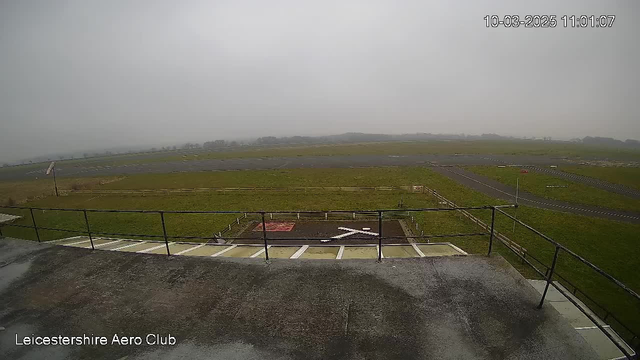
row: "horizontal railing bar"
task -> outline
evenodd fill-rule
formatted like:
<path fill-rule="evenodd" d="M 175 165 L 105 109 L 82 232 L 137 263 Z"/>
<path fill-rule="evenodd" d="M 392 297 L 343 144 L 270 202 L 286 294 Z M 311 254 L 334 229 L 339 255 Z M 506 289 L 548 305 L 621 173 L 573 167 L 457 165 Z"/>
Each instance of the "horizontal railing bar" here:
<path fill-rule="evenodd" d="M 618 280 L 606 272 L 590 262 L 544 234 L 507 213 L 499 209 L 495 209 L 499 212 L 523 226 L 529 230 L 535 233 L 543 238 L 580 261 L 608 279 L 630 294 L 638 300 L 640 300 L 640 296 L 634 291 Z"/>
<path fill-rule="evenodd" d="M 63 232 L 80 233 L 86 233 L 86 230 L 72 230 L 56 228 L 53 228 L 38 226 L 38 230 L 42 230 L 57 231 Z M 30 228 L 34 228 L 32 225 Z"/>
<path fill-rule="evenodd" d="M 612 318 L 628 332 L 633 335 L 636 336 L 634 332 L 627 326 L 619 320 L 616 316 L 594 300 L 564 277 L 560 276 L 557 272 L 553 274 L 561 279 L 571 286 L 578 290 L 583 296 L 597 306 L 602 310 L 608 313 L 610 318 Z M 517 251 L 509 246 L 504 241 L 500 240 L 504 245 L 518 257 L 524 261 L 537 273 L 542 277 L 547 277 L 541 271 Z M 528 257 L 532 258 L 543 266 L 548 269 L 549 267 L 534 257 L 528 254 Z M 566 296 L 567 298 L 566 294 L 562 294 Z"/>
<path fill-rule="evenodd" d="M 605 330 L 603 326 L 598 322 L 596 318 L 592 316 L 589 312 L 584 309 L 572 298 L 563 290 L 561 286 L 559 286 L 552 281 L 549 283 L 564 296 L 586 316 L 610 339 L 618 349 L 620 349 L 623 353 L 628 359 L 632 359 L 631 354 L 627 351 L 625 347 L 618 342 L 609 332 Z"/>
<path fill-rule="evenodd" d="M 118 233 L 98 232 L 92 230 L 92 234 L 95 235 L 101 235 L 120 236 L 139 237 L 152 237 L 163 238 L 163 235 L 156 235 L 138 234 L 134 234 Z"/>
<path fill-rule="evenodd" d="M 130 210 L 108 209 L 81 209 L 59 208 L 22 207 L 22 206 L 0 206 L 0 208 L 14 209 L 52 211 L 61 211 L 80 212 L 84 211 L 91 212 L 118 213 L 155 213 L 176 214 L 254 214 L 258 215 L 263 214 L 308 214 L 341 213 L 350 214 L 354 213 L 359 214 L 386 212 L 407 212 L 444 211 L 467 210 L 484 210 L 491 209 L 493 206 L 460 207 L 454 208 L 424 208 L 402 209 L 359 210 L 322 210 L 312 211 L 304 210 L 268 211 L 264 210 L 258 211 L 197 211 L 187 210 L 183 211 L 179 210 Z"/>
<path fill-rule="evenodd" d="M 544 274 L 535 266 L 527 259 L 523 256 L 517 251 L 509 246 L 508 244 L 503 241 L 499 239 L 500 242 L 511 251 L 518 257 L 522 259 L 524 261 L 536 271 L 541 277 L 545 278 L 545 274 Z"/>

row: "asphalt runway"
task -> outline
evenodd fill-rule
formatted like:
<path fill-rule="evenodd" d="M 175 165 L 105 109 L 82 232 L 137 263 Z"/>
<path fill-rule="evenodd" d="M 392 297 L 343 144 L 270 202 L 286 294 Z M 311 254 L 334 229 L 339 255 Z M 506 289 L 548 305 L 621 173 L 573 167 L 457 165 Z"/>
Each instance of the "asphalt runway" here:
<path fill-rule="evenodd" d="M 640 213 L 596 207 L 554 200 L 543 198 L 524 191 L 519 191 L 518 204 L 538 208 L 566 212 L 581 215 L 601 218 L 637 224 L 640 224 Z M 515 202 L 515 188 L 501 183 L 492 179 L 455 167 L 434 167 L 433 170 L 456 181 L 470 188 L 492 197 L 508 200 Z"/>
<path fill-rule="evenodd" d="M 392 166 L 431 166 L 464 165 L 492 165 L 504 163 L 535 166 L 562 165 L 574 164 L 576 160 L 539 156 L 485 155 L 353 155 L 351 156 L 315 156 L 293 157 L 246 158 L 197 160 L 170 162 L 152 162 L 144 164 L 133 164 L 113 166 L 67 166 L 60 164 L 56 169 L 56 176 L 63 177 L 105 176 L 151 173 L 192 172 L 201 171 L 251 170 L 306 168 L 342 168 Z M 11 171 L 0 171 L 0 180 L 23 180 L 40 178 L 44 176 L 48 164 L 43 164 L 40 170 L 27 169 L 23 172 L 14 167 Z"/>

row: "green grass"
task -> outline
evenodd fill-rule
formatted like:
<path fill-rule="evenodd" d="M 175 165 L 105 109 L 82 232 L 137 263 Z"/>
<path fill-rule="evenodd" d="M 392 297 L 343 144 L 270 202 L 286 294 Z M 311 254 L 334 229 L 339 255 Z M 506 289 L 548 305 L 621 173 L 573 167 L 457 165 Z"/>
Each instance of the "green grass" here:
<path fill-rule="evenodd" d="M 93 166 L 112 166 L 143 163 L 213 159 L 251 158 L 262 157 L 330 156 L 357 155 L 409 155 L 432 154 L 497 154 L 520 155 L 541 155 L 553 157 L 568 157 L 572 158 L 595 157 L 624 160 L 640 160 L 640 150 L 618 149 L 571 143 L 561 143 L 527 140 L 457 140 L 451 141 L 435 140 L 433 141 L 400 141 L 345 144 L 309 145 L 295 145 L 261 146 L 255 145 L 235 148 L 223 151 L 202 151 L 196 154 L 184 151 L 160 151 L 152 153 L 123 154 L 83 159 L 64 160 L 56 162 L 60 167 Z M 23 171 L 28 168 L 38 169 L 47 167 L 48 163 L 44 162 L 39 164 L 34 164 L 5 168 L 0 168 L 0 172 Z"/>
<path fill-rule="evenodd" d="M 0 182 L 0 205 L 9 205 L 9 203 L 14 203 L 18 205 L 24 202 L 54 195 L 55 191 L 52 177 L 46 177 L 38 180 L 18 181 L 10 181 Z M 84 178 L 57 178 L 58 190 L 62 192 L 73 188 L 80 189 L 89 189 L 98 187 L 102 185 L 121 179 L 117 177 L 86 177 Z"/>
<path fill-rule="evenodd" d="M 120 181 L 105 185 L 101 189 L 125 190 L 148 189 L 195 188 L 238 187 L 311 187 L 334 186 L 402 186 L 422 183 L 427 179 L 432 176 L 432 172 L 425 168 L 411 167 L 401 168 L 390 167 L 386 168 L 325 169 L 304 169 L 262 170 L 188 173 L 152 174 L 131 175 Z"/>
<path fill-rule="evenodd" d="M 459 140 L 457 141 L 426 141 L 404 142 L 389 142 L 330 145 L 294 146 L 252 146 L 247 149 L 230 151 L 203 152 L 198 154 L 182 155 L 169 155 L 140 160 L 136 159 L 126 160 L 120 160 L 104 165 L 117 165 L 156 162 L 240 158 L 273 157 L 318 156 L 373 155 L 409 155 L 432 154 L 495 154 L 560 156 L 578 158 L 590 156 L 625 159 L 640 159 L 640 151 L 615 149 L 587 146 L 579 144 L 565 144 L 536 141 L 493 141 L 479 140 L 471 141 Z"/>
<path fill-rule="evenodd" d="M 563 166 L 560 170 L 567 172 L 590 177 L 606 181 L 617 184 L 623 185 L 640 190 L 640 167 L 609 167 L 587 166 Z"/>
<path fill-rule="evenodd" d="M 477 174 L 485 176 L 515 188 L 517 179 L 519 178 L 520 190 L 549 199 L 557 200 L 593 206 L 632 211 L 640 211 L 640 200 L 628 198 L 628 197 L 569 180 L 549 175 L 532 172 L 524 174 L 520 173 L 520 169 L 515 167 L 499 168 L 495 166 L 471 166 L 466 168 Z M 568 186 L 565 188 L 547 188 L 547 185 L 555 185 Z"/>
<path fill-rule="evenodd" d="M 324 191 L 294 192 L 271 191 L 243 191 L 234 193 L 172 194 L 158 194 L 143 196 L 97 195 L 71 195 L 58 198 L 49 197 L 29 202 L 29 206 L 78 208 L 168 210 L 307 210 L 396 208 L 401 196 L 408 208 L 439 206 L 437 200 L 429 194 L 394 191 L 344 192 Z M 425 184 L 461 206 L 471 206 L 506 203 L 465 187 L 426 168 L 365 168 L 361 169 L 310 169 L 271 171 L 250 171 L 130 176 L 121 181 L 97 187 L 119 189 L 250 186 L 380 186 Z M 517 211 L 518 218 L 563 244 L 625 283 L 636 291 L 640 291 L 640 279 L 635 275 L 640 263 L 640 248 L 637 243 L 640 225 L 631 224 L 521 206 Z M 638 305 L 595 272 L 563 253 L 558 262 L 558 272 L 609 309 L 618 317 L 633 325 L 636 332 L 640 332 Z M 162 235 L 159 214 L 133 214 L 89 213 L 92 231 Z M 181 215 L 166 214 L 166 224 L 169 235 L 182 236 L 210 236 L 236 219 L 235 215 Z M 413 214 L 426 234 L 470 233 L 480 231 L 475 225 L 457 213 L 441 212 Z M 499 214 L 496 219 L 496 228 L 527 249 L 529 254 L 550 265 L 554 249 L 548 242 L 519 226 L 512 232 L 512 221 Z M 70 228 L 80 232 L 86 230 L 82 213 L 50 211 L 34 211 L 38 226 Z M 461 239 L 436 239 L 432 241 L 450 241 L 471 253 L 486 254 L 488 236 Z M 527 277 L 532 278 L 536 275 L 497 241 L 494 248 Z M 34 230 L 4 227 L 4 235 L 31 239 L 35 238 Z M 44 230 L 40 233 L 45 240 L 75 235 Z M 489 211 L 474 211 L 475 215 L 488 223 L 491 215 Z M 26 217 L 17 224 L 30 224 L 29 212 L 14 210 Z"/>

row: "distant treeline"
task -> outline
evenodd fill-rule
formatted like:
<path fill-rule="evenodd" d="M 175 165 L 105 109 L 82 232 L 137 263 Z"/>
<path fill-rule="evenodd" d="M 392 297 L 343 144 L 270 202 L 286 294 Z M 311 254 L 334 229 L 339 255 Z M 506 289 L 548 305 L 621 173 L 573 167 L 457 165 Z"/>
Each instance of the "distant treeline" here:
<path fill-rule="evenodd" d="M 624 141 L 606 137 L 592 137 L 588 136 L 584 138 L 580 141 L 584 144 L 591 145 L 604 146 L 621 148 L 625 147 L 630 148 L 640 148 L 640 141 L 631 139 L 628 139 Z"/>
<path fill-rule="evenodd" d="M 344 143 L 354 143 L 377 142 L 400 141 L 440 140 L 515 140 L 519 138 L 501 136 L 496 134 L 469 135 L 459 134 L 440 134 L 422 133 L 395 135 L 381 134 L 353 133 L 344 133 L 344 134 L 324 136 L 302 136 L 280 137 L 268 136 L 259 138 L 248 144 L 261 145 L 276 145 L 299 144 L 321 144 Z M 221 140 L 217 140 L 213 142 L 219 146 L 226 144 Z"/>
<path fill-rule="evenodd" d="M 519 137 L 503 136 L 491 133 L 479 135 L 451 134 L 441 134 L 421 133 L 396 135 L 356 133 L 344 133 L 344 134 L 324 136 L 301 136 L 281 137 L 269 136 L 261 137 L 251 141 L 230 141 L 221 139 L 199 143 L 186 143 L 179 146 L 169 146 L 142 151 L 138 150 L 111 151 L 81 154 L 83 159 L 109 156 L 119 154 L 128 154 L 151 153 L 159 151 L 174 151 L 229 150 L 235 147 L 255 145 L 304 145 L 337 144 L 398 141 L 456 140 L 510 140 L 515 141 L 530 140 L 578 143 L 588 145 L 624 149 L 640 149 L 640 141 L 631 139 L 623 141 L 606 137 L 593 137 L 575 138 L 568 141 L 554 140 L 550 137 Z M 75 155 L 57 155 L 49 157 L 40 157 L 29 160 L 23 160 L 21 164 L 57 160 L 73 159 Z M 1 166 L 10 166 L 7 162 Z"/>

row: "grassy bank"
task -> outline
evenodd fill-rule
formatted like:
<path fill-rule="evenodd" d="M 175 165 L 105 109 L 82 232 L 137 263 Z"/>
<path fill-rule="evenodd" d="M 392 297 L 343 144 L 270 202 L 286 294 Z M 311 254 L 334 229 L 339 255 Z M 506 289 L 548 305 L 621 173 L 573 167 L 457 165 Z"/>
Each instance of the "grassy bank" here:
<path fill-rule="evenodd" d="M 305 210 L 397 208 L 401 198 L 406 208 L 439 207 L 438 201 L 428 194 L 393 191 L 338 192 L 332 191 L 289 192 L 285 191 L 242 191 L 233 193 L 175 194 L 156 194 L 145 196 L 78 194 L 58 198 L 49 197 L 29 202 L 30 206 L 72 208 L 163 210 Z M 363 169 L 310 169 L 271 171 L 251 171 L 149 175 L 136 175 L 97 188 L 119 189 L 250 186 L 393 186 L 422 184 L 434 189 L 460 206 L 471 206 L 505 203 L 474 191 L 426 168 L 367 168 Z M 640 280 L 635 274 L 640 262 L 640 250 L 637 243 L 640 226 L 613 221 L 532 208 L 522 207 L 517 212 L 518 218 L 545 233 L 592 262 L 639 292 Z M 628 323 L 640 324 L 639 307 L 592 270 L 564 255 L 559 260 L 557 271 L 609 309 L 619 318 L 628 319 Z M 162 235 L 159 214 L 134 214 L 90 213 L 89 218 L 93 232 L 140 233 Z M 235 220 L 236 215 L 181 215 L 167 214 L 166 219 L 168 235 L 183 236 L 210 236 Z M 472 233 L 480 229 L 458 213 L 412 213 L 426 234 Z M 502 215 L 496 218 L 497 230 L 504 233 L 528 250 L 530 254 L 550 266 L 554 248 L 548 242 L 520 227 L 512 230 L 513 222 Z M 36 211 L 34 215 L 39 226 L 74 229 L 79 232 L 86 231 L 82 213 L 51 211 Z M 486 254 L 488 236 L 462 239 L 447 239 L 470 253 Z M 496 249 L 527 277 L 534 277 L 533 272 L 523 265 L 503 246 L 496 244 Z M 5 235 L 31 239 L 36 237 L 31 229 L 3 228 Z M 52 239 L 75 235 L 44 230 L 40 232 L 43 239 Z M 28 211 L 12 211 L 26 217 L 17 224 L 31 224 Z M 486 222 L 490 221 L 490 211 L 476 211 L 476 215 Z"/>
<path fill-rule="evenodd" d="M 55 195 L 54 183 L 52 177 L 46 177 L 42 179 L 14 182 L 0 182 L 0 205 L 18 205 L 30 201 Z M 86 189 L 96 188 L 103 185 L 119 180 L 119 177 L 95 177 L 91 178 L 61 178 L 57 179 L 57 183 L 59 191 Z"/>
<path fill-rule="evenodd" d="M 623 185 L 640 190 L 640 168 L 636 167 L 609 167 L 587 166 L 563 166 L 560 170 L 567 172 L 590 177 L 606 181 L 617 184 Z"/>
<path fill-rule="evenodd" d="M 637 161 L 640 157 L 640 150 L 606 148 L 572 143 L 562 143 L 528 140 L 455 140 L 451 141 L 435 140 L 433 141 L 402 141 L 315 145 L 294 144 L 290 145 L 255 145 L 221 149 L 216 151 L 196 150 L 183 150 L 151 152 L 105 156 L 83 159 L 63 160 L 57 162 L 59 166 L 73 167 L 82 166 L 111 166 L 157 162 L 244 158 L 273 157 L 318 156 L 373 155 L 410 155 L 433 154 L 476 154 L 539 155 L 554 157 L 587 158 L 595 157 L 611 159 Z M 0 172 L 22 171 L 27 168 L 42 169 L 48 167 L 48 162 L 39 164 L 25 165 L 16 167 L 0 168 Z"/>
<path fill-rule="evenodd" d="M 569 180 L 549 175 L 532 172 L 524 174 L 520 173 L 520 169 L 515 167 L 499 168 L 495 166 L 468 166 L 466 169 L 515 188 L 517 179 L 519 179 L 520 190 L 549 199 L 594 206 L 631 211 L 640 211 L 640 200 L 628 198 L 628 197 Z M 564 187 L 546 187 L 548 186 L 566 186 Z"/>

